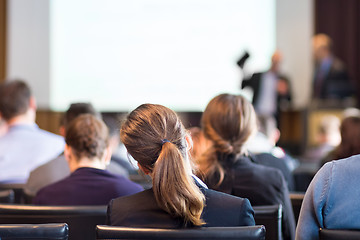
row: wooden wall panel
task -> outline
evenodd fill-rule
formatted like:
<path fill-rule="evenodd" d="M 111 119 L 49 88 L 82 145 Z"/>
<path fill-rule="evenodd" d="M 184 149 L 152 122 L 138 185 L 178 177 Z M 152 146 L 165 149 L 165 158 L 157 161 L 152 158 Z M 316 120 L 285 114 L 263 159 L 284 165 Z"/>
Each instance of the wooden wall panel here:
<path fill-rule="evenodd" d="M 6 76 L 6 28 L 6 20 L 7 16 L 6 12 L 7 0 L 0 0 L 0 82 L 4 81 L 4 80 Z"/>

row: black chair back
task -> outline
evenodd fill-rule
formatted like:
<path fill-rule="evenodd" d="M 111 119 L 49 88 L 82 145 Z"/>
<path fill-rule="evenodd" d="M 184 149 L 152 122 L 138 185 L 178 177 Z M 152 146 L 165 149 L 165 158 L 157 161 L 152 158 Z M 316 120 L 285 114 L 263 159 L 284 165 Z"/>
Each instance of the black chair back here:
<path fill-rule="evenodd" d="M 0 184 L 0 190 L 13 190 L 14 192 L 14 199 L 13 203 L 19 203 L 17 204 L 23 203 L 24 191 L 24 184 Z"/>
<path fill-rule="evenodd" d="M 319 239 L 322 240 L 356 240 L 360 239 L 360 230 L 340 230 L 324 229 L 320 229 L 319 232 Z"/>
<path fill-rule="evenodd" d="M 96 226 L 96 239 L 99 240 L 122 239 L 165 239 L 169 240 L 174 239 L 192 239 L 197 240 L 204 239 L 221 240 L 225 239 L 232 240 L 238 239 L 257 240 L 265 240 L 265 226 L 233 227 L 211 227 L 207 228 L 185 229 L 162 229 L 140 228 L 119 227 L 109 226 Z"/>
<path fill-rule="evenodd" d="M 253 207 L 255 214 L 255 221 L 256 225 L 264 225 L 266 229 L 266 239 L 269 240 L 281 240 L 282 238 L 282 206 L 280 203 L 279 205 L 259 206 L 253 206 Z"/>
<path fill-rule="evenodd" d="M 14 203 L 15 199 L 15 195 L 14 191 L 10 189 L 11 190 L 0 190 L 0 203 Z"/>
<path fill-rule="evenodd" d="M 106 206 L 45 206 L 23 205 L 18 205 L 0 204 L 0 224 L 5 224 L 9 223 L 14 224 L 31 224 L 54 223 L 67 223 L 69 227 L 69 240 L 87 240 L 95 238 L 95 229 L 96 225 L 106 224 Z"/>
<path fill-rule="evenodd" d="M 33 240 L 37 239 L 46 240 L 68 240 L 68 227 L 66 223 L 61 223 L 59 224 L 0 224 L 0 240 Z"/>
<path fill-rule="evenodd" d="M 290 198 L 295 219 L 296 223 L 297 224 L 301 208 L 302 202 L 303 202 L 304 194 L 305 193 L 290 193 Z"/>

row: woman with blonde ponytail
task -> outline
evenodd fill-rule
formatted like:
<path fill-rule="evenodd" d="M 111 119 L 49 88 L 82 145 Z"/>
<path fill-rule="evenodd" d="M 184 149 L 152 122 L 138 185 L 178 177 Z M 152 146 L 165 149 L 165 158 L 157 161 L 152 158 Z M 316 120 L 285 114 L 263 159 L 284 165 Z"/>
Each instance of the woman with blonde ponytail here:
<path fill-rule="evenodd" d="M 244 97 L 237 95 L 225 94 L 221 94 L 212 99 L 207 106 L 202 116 L 201 122 L 204 135 L 211 143 L 212 146 L 201 156 L 198 163 L 201 172 L 199 175 L 210 188 L 233 195 L 248 198 L 253 206 L 260 205 L 265 205 L 282 204 L 283 208 L 283 239 L 294 239 L 295 235 L 295 222 L 288 191 L 287 185 L 281 172 L 277 169 L 257 164 L 253 161 L 253 156 L 248 153 L 246 147 L 246 141 L 257 131 L 256 122 L 256 116 L 252 105 Z"/>
<path fill-rule="evenodd" d="M 121 226 L 165 228 L 177 228 L 197 226 L 243 226 L 254 225 L 253 210 L 248 200 L 207 189 L 206 185 L 193 175 L 188 155 L 191 140 L 176 113 L 164 106 L 151 104 L 143 104 L 129 114 L 120 131 L 121 140 L 129 153 L 138 163 L 140 169 L 146 174 L 151 176 L 153 183 L 152 188 L 131 196 L 123 197 L 112 200 L 108 207 L 108 224 Z"/>

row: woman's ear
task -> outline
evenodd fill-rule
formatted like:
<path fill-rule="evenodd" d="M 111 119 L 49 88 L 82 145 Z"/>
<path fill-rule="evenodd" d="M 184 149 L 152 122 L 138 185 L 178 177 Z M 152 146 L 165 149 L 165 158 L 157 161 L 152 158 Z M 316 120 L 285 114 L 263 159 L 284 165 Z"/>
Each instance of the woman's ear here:
<path fill-rule="evenodd" d="M 139 168 L 139 170 L 140 168 L 143 173 L 144 171 L 144 174 L 149 175 L 150 174 L 150 170 L 144 167 L 138 163 L 137 164 Z"/>
<path fill-rule="evenodd" d="M 71 154 L 72 156 L 71 150 L 72 152 L 70 145 L 69 147 L 66 143 L 65 145 L 64 152 L 65 160 L 66 158 L 67 162 L 70 162 L 72 157 Z"/>
<path fill-rule="evenodd" d="M 108 166 L 110 163 L 112 154 L 112 150 L 111 146 L 109 146 L 105 149 L 104 156 L 104 160 L 105 166 Z"/>
<path fill-rule="evenodd" d="M 186 135 L 185 138 L 187 145 L 187 152 L 188 152 L 192 149 L 193 143 L 192 139 L 190 135 Z"/>

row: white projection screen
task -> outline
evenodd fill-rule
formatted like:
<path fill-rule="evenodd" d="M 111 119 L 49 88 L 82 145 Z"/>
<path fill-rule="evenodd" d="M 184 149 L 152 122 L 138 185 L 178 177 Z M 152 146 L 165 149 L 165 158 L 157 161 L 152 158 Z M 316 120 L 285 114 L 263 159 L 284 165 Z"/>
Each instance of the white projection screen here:
<path fill-rule="evenodd" d="M 48 108 L 57 111 L 65 110 L 70 103 L 82 101 L 91 102 L 101 111 L 129 111 L 143 103 L 155 103 L 162 104 L 177 111 L 203 111 L 209 100 L 217 94 L 226 92 L 239 93 L 242 73 L 236 62 L 246 50 L 251 54 L 246 66 L 248 71 L 265 70 L 269 67 L 271 55 L 275 49 L 276 36 L 275 21 L 275 0 L 122 0 L 52 0 L 47 3 L 49 11 L 49 42 L 48 46 L 49 60 L 49 87 Z"/>

